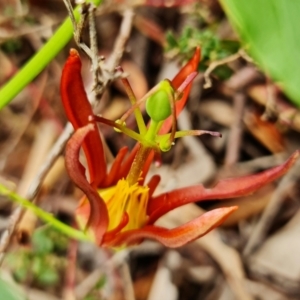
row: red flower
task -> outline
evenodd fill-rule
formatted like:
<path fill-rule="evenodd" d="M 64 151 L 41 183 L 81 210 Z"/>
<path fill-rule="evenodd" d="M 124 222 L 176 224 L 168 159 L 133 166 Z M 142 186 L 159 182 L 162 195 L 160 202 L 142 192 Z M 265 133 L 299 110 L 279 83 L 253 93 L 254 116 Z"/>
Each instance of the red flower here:
<path fill-rule="evenodd" d="M 219 225 L 237 208 L 236 206 L 220 208 L 210 211 L 183 225 L 173 229 L 162 228 L 154 225 L 156 220 L 171 210 L 188 203 L 213 199 L 225 199 L 248 195 L 265 185 L 283 175 L 294 163 L 299 155 L 298 150 L 282 165 L 255 175 L 229 179 L 220 181 L 213 188 L 205 189 L 202 184 L 176 190 L 156 196 L 152 196 L 160 180 L 159 176 L 154 176 L 145 184 L 144 180 L 156 152 L 160 150 L 168 150 L 175 138 L 189 134 L 216 133 L 198 131 L 182 132 L 176 132 L 176 117 L 185 105 L 191 85 L 191 81 L 197 69 L 200 57 L 199 47 L 194 56 L 181 70 L 171 82 L 165 80 L 148 93 L 142 100 L 136 101 L 128 82 L 123 80 L 133 106 L 140 133 L 136 133 L 125 127 L 122 119 L 118 122 L 103 119 L 94 115 L 85 93 L 80 74 L 81 63 L 77 50 L 72 50 L 63 71 L 61 85 L 61 94 L 66 114 L 76 131 L 69 141 L 66 148 L 66 168 L 72 180 L 85 194 L 76 212 L 77 219 L 81 225 L 86 226 L 94 237 L 97 244 L 106 247 L 120 247 L 139 243 L 146 238 L 157 240 L 168 247 L 179 247 L 200 237 Z M 101 139 L 96 124 L 97 120 L 113 126 L 139 141 L 137 145 L 126 159 L 127 148 L 121 148 L 110 170 L 107 171 Z M 140 103 L 146 101 L 147 111 L 152 120 L 148 129 L 144 124 L 138 107 Z M 89 174 L 89 181 L 87 180 L 84 168 L 79 161 L 79 151 L 82 146 L 86 156 Z M 171 127 L 172 131 L 168 133 Z"/>

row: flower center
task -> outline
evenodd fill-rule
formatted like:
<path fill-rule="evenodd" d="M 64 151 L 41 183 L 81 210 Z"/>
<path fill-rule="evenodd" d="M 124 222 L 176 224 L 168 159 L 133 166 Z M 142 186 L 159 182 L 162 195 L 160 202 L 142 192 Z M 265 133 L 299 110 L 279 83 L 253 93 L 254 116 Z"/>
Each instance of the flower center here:
<path fill-rule="evenodd" d="M 145 225 L 148 219 L 147 213 L 147 208 L 149 196 L 149 188 L 146 186 L 141 186 L 136 183 L 130 186 L 128 180 L 122 179 L 118 181 L 117 185 L 103 190 L 99 191 L 101 196 L 105 202 L 108 210 L 109 218 L 109 222 L 108 231 L 109 231 L 117 227 L 120 223 L 125 212 L 128 214 L 129 218 L 128 224 L 122 229 L 122 231 L 141 228 Z"/>

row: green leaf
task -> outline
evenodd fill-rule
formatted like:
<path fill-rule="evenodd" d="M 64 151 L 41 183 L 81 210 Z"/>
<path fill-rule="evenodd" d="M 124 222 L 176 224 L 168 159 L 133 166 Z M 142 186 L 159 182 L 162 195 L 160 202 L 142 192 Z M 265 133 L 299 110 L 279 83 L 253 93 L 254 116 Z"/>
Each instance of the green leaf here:
<path fill-rule="evenodd" d="M 52 252 L 52 251 L 54 247 L 53 241 L 47 236 L 47 232 L 44 231 L 46 230 L 38 230 L 34 232 L 32 239 L 32 243 L 34 247 L 36 253 L 41 254 L 46 254 Z"/>
<path fill-rule="evenodd" d="M 12 284 L 9 283 L 5 281 L 0 277 L 0 291 L 1 299 L 10 300 L 24 300 L 26 299 L 24 295 L 21 295 L 21 291 L 20 293 L 17 288 Z"/>
<path fill-rule="evenodd" d="M 178 43 L 176 39 L 171 31 L 169 31 L 166 33 L 167 47 L 168 47 L 167 50 L 169 50 L 173 48 L 178 47 Z"/>
<path fill-rule="evenodd" d="M 57 283 L 59 279 L 58 273 L 55 269 L 48 267 L 47 267 L 42 271 L 44 272 L 40 272 L 37 279 L 38 279 L 39 283 L 40 283 L 44 286 L 51 286 Z"/>
<path fill-rule="evenodd" d="M 186 61 L 190 59 L 194 52 L 196 46 L 201 46 L 201 62 L 199 66 L 199 70 L 202 71 L 206 70 L 210 63 L 214 61 L 222 59 L 236 52 L 240 49 L 240 44 L 236 41 L 229 41 L 220 39 L 217 34 L 216 27 L 208 27 L 204 29 L 201 29 L 193 27 L 185 27 L 180 35 L 177 38 L 171 31 L 167 32 L 166 37 L 167 42 L 166 49 L 172 56 L 178 53 L 182 61 Z"/>
<path fill-rule="evenodd" d="M 227 0 L 220 0 L 228 16 L 241 38 L 249 53 L 259 65 L 261 69 L 271 76 L 271 78 L 277 82 L 294 103 L 300 106 L 300 90 L 299 86 L 300 80 L 300 57 L 299 53 L 300 49 L 300 33 L 298 29 L 300 25 L 300 20 L 299 16 L 300 8 L 300 1 L 274 0 L 253 0 L 249 1 Z"/>

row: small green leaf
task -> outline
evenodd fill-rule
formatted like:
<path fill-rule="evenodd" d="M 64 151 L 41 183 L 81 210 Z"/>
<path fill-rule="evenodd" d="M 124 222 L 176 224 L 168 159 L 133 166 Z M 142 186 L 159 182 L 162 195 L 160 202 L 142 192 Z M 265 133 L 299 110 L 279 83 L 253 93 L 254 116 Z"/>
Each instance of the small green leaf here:
<path fill-rule="evenodd" d="M 40 272 L 41 272 L 42 269 L 43 271 L 44 263 L 44 258 L 42 257 L 37 256 L 33 257 L 33 259 L 31 269 L 33 273 L 36 277 L 38 277 Z"/>
<path fill-rule="evenodd" d="M 25 281 L 29 274 L 28 269 L 23 266 L 21 267 L 16 269 L 13 274 L 14 278 L 17 282 L 25 282 Z"/>
<path fill-rule="evenodd" d="M 176 39 L 171 31 L 168 31 L 166 34 L 166 39 L 168 47 L 168 49 L 172 49 L 173 48 L 178 47 L 178 43 Z"/>
<path fill-rule="evenodd" d="M 46 254 L 52 252 L 52 251 L 54 247 L 53 241 L 48 237 L 45 231 L 46 230 L 37 230 L 33 235 L 32 239 L 32 243 L 35 251 L 37 254 Z"/>
<path fill-rule="evenodd" d="M 2 42 L 1 48 L 4 52 L 9 53 L 14 53 L 21 49 L 22 45 L 22 44 L 21 40 L 17 39 L 10 39 L 3 43 Z"/>
<path fill-rule="evenodd" d="M 58 273 L 55 269 L 48 267 L 47 268 L 43 268 L 45 269 L 41 272 L 39 274 L 38 278 L 37 278 L 40 284 L 41 284 L 44 286 L 51 286 L 57 283 L 59 279 Z"/>
<path fill-rule="evenodd" d="M 174 33 L 168 32 L 166 38 L 167 42 L 166 51 L 173 55 L 178 53 L 182 61 L 186 61 L 191 57 L 195 47 L 200 45 L 201 49 L 201 62 L 199 66 L 199 70 L 202 71 L 206 70 L 206 69 L 211 62 L 222 59 L 237 52 L 239 50 L 240 46 L 239 42 L 233 41 L 222 40 L 218 37 L 216 29 L 212 27 L 208 27 L 204 29 L 185 27 L 182 32 L 180 36 L 175 37 Z"/>
<path fill-rule="evenodd" d="M 0 291 L 1 299 L 6 300 L 25 300 L 26 298 L 14 285 L 9 283 L 5 281 L 0 277 Z"/>

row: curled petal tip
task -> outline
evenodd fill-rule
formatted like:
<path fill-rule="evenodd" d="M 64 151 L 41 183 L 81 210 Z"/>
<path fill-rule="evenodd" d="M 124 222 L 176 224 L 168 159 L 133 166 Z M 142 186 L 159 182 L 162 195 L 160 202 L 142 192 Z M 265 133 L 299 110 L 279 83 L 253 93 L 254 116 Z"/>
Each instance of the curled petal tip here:
<path fill-rule="evenodd" d="M 224 222 L 227 217 L 233 212 L 237 209 L 237 205 L 232 207 L 226 207 L 220 208 L 207 212 L 193 220 L 185 224 L 173 229 L 168 229 L 160 227 L 154 226 L 145 226 L 144 228 L 136 230 L 132 230 L 121 233 L 111 242 L 116 246 L 131 245 L 135 243 L 139 242 L 144 239 L 151 239 L 156 240 L 165 246 L 171 248 L 177 248 L 195 240 L 200 237 L 204 235 Z"/>
<path fill-rule="evenodd" d="M 108 214 L 106 206 L 103 200 L 99 195 L 97 191 L 87 180 L 85 174 L 85 169 L 81 164 L 79 160 L 79 155 L 80 149 L 83 144 L 86 137 L 89 133 L 95 129 L 94 124 L 89 124 L 79 129 L 75 131 L 75 132 L 68 142 L 66 146 L 65 158 L 66 168 L 69 175 L 72 180 L 86 195 L 89 201 L 89 217 L 87 221 L 87 227 L 98 228 L 95 235 L 97 243 L 100 243 L 107 229 L 108 225 Z M 80 208 L 76 211 L 80 213 Z"/>
<path fill-rule="evenodd" d="M 78 134 L 77 135 L 77 137 L 81 138 L 80 139 L 81 144 L 82 142 L 88 133 L 94 130 L 95 130 L 95 125 L 93 123 L 89 123 L 89 124 L 85 126 L 78 129 L 77 130 Z"/>
<path fill-rule="evenodd" d="M 283 174 L 289 170 L 295 163 L 299 157 L 300 153 L 300 150 L 296 150 L 288 159 L 285 163 L 280 166 L 276 167 L 279 168 L 281 167 L 282 170 L 281 171 Z"/>
<path fill-rule="evenodd" d="M 220 132 L 210 131 L 203 130 L 199 130 L 199 135 L 206 134 L 208 134 L 215 137 L 220 137 L 221 139 L 222 135 Z"/>
<path fill-rule="evenodd" d="M 69 52 L 69 55 L 72 57 L 79 57 L 79 53 L 78 52 L 75 48 L 71 48 Z"/>

